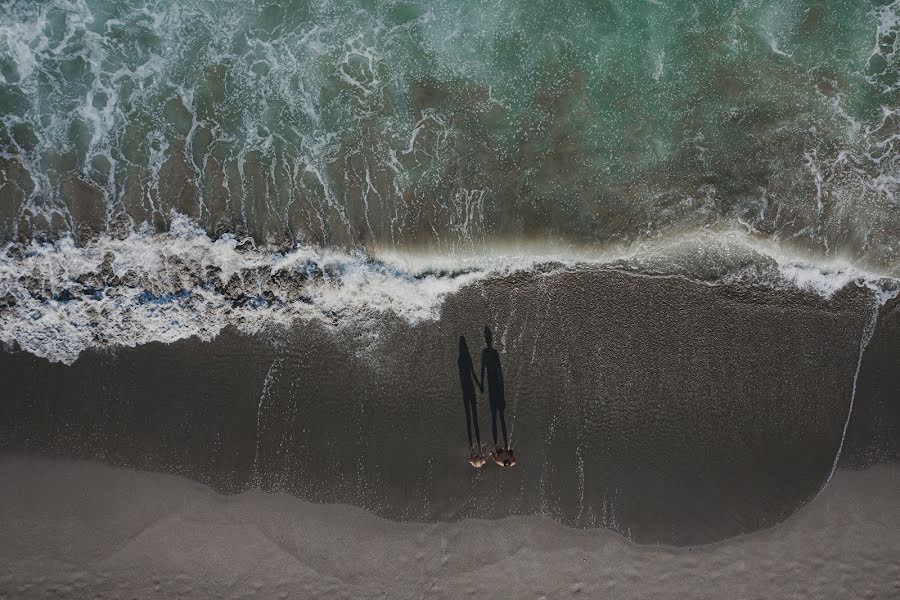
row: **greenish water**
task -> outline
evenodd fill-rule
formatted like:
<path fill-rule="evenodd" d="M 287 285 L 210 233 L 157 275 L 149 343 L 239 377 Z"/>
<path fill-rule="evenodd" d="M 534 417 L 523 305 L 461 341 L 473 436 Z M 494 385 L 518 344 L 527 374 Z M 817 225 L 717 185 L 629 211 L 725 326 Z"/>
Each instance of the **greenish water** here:
<path fill-rule="evenodd" d="M 361 247 L 455 248 L 499 241 L 560 241 L 593 246 L 735 227 L 775 241 L 886 268 L 900 258 L 900 206 L 897 202 L 900 2 L 830 1 L 418 1 L 51 1 L 19 0 L 0 6 L 0 213 L 4 240 L 74 233 L 85 239 L 97 231 L 169 226 L 174 213 L 187 214 L 213 235 L 228 231 L 270 242 Z"/>

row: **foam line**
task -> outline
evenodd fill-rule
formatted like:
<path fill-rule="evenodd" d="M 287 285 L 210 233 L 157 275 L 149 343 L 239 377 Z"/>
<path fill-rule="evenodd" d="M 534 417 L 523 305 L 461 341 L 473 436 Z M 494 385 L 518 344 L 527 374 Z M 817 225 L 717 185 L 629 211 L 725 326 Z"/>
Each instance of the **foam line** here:
<path fill-rule="evenodd" d="M 380 315 L 390 313 L 411 323 L 439 318 L 442 301 L 465 286 L 520 271 L 552 272 L 582 268 L 611 268 L 646 276 L 681 277 L 707 284 L 757 285 L 806 290 L 826 298 L 853 282 L 890 290 L 897 282 L 846 264 L 817 264 L 778 253 L 777 248 L 756 246 L 741 232 L 700 235 L 603 254 L 562 247 L 486 249 L 480 253 L 449 255 L 386 254 L 374 256 L 303 246 L 284 253 L 256 247 L 229 234 L 213 240 L 186 217 L 175 215 L 170 233 L 138 231 L 121 240 L 104 235 L 85 246 L 78 246 L 68 237 L 51 244 L 7 245 L 0 263 L 0 341 L 48 359 L 70 364 L 86 349 L 135 345 L 156 341 L 168 343 L 194 336 L 208 341 L 229 325 L 251 335 L 269 327 L 284 327 L 301 320 L 317 319 L 333 327 L 379 328 Z"/>

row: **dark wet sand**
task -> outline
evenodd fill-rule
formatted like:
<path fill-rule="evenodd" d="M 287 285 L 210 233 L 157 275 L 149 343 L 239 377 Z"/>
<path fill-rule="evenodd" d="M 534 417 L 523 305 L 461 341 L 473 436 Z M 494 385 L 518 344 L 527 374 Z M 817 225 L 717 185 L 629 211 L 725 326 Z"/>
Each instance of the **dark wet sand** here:
<path fill-rule="evenodd" d="M 431 522 L 539 513 L 571 527 L 607 527 L 637 541 L 688 545 L 723 539 L 779 523 L 817 494 L 830 473 L 847 414 L 862 332 L 871 310 L 866 294 L 853 288 L 826 302 L 806 293 L 696 284 L 676 279 L 653 279 L 606 271 L 583 271 L 556 275 L 522 274 L 473 286 L 448 299 L 440 320 L 412 326 L 384 316 L 379 335 L 334 331 L 316 322 L 254 338 L 227 331 L 208 344 L 195 340 L 83 355 L 71 368 L 21 353 L 0 353 L 0 376 L 7 390 L 0 402 L 0 449 L 101 460 L 116 465 L 181 474 L 230 494 L 254 487 L 290 493 L 305 501 L 357 505 L 389 519 Z M 456 366 L 457 335 L 466 334 L 477 363 L 484 323 L 492 324 L 506 373 L 507 414 L 520 464 L 510 471 L 471 469 L 466 462 L 465 420 Z M 898 422 L 900 313 L 894 304 L 887 306 L 862 366 L 856 407 L 841 465 L 854 467 L 898 459 Z M 479 412 L 483 441 L 490 440 L 489 410 L 481 396 Z"/>
<path fill-rule="evenodd" d="M 311 599 L 502 598 L 531 599 L 566 598 L 793 599 L 860 598 L 886 600 L 900 597 L 900 513 L 895 509 L 900 490 L 900 467 L 882 464 L 861 472 L 840 471 L 819 498 L 774 528 L 711 545 L 689 547 L 639 546 L 605 530 L 571 530 L 540 516 L 510 517 L 498 520 L 466 519 L 451 523 L 397 523 L 347 505 L 314 505 L 283 494 L 248 493 L 222 497 L 201 484 L 171 475 L 138 472 L 94 463 L 4 455 L 0 459 L 0 479 L 17 483 L 0 487 L 0 598 L 296 598 Z"/>

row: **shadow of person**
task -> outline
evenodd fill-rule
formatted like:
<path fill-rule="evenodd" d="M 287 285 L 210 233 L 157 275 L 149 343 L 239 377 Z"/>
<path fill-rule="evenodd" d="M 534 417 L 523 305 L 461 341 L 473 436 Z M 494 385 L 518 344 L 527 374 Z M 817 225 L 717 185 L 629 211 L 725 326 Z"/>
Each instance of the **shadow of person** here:
<path fill-rule="evenodd" d="M 492 344 L 493 338 L 491 329 L 486 326 L 484 332 L 486 346 L 482 352 L 481 371 L 481 381 L 487 384 L 491 414 L 493 442 L 496 449 L 500 449 L 497 438 L 497 422 L 499 418 L 503 438 L 503 451 L 509 451 L 507 428 L 505 420 L 505 397 L 503 373 L 499 354 Z"/>
<path fill-rule="evenodd" d="M 459 335 L 459 353 L 457 362 L 465 412 L 469 447 L 473 454 L 480 455 L 481 449 L 480 432 L 477 413 L 477 398 L 475 388 L 476 384 L 483 391 L 483 380 L 479 381 L 475 372 L 471 355 L 465 337 Z M 473 425 L 477 447 L 473 445 L 473 438 L 472 433 Z"/>

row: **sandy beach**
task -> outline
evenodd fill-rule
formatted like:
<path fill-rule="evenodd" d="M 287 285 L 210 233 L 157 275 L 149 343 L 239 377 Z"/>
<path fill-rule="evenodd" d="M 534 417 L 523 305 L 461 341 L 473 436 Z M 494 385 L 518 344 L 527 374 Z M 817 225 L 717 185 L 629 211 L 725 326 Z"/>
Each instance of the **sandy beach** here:
<path fill-rule="evenodd" d="M 308 504 L 288 495 L 253 492 L 223 497 L 207 487 L 178 476 L 140 472 L 88 462 L 7 455 L 0 456 L 0 478 L 7 483 L 0 492 L 0 599 L 57 598 L 506 598 L 668 598 L 689 599 L 839 598 L 892 599 L 900 595 L 900 537 L 896 499 L 900 493 L 900 468 L 885 464 L 862 471 L 840 471 L 819 498 L 776 527 L 709 545 L 680 548 L 634 544 L 609 531 L 569 529 L 541 516 L 511 517 L 498 520 L 465 519 L 452 523 L 401 523 L 385 520 L 353 506 Z"/>

